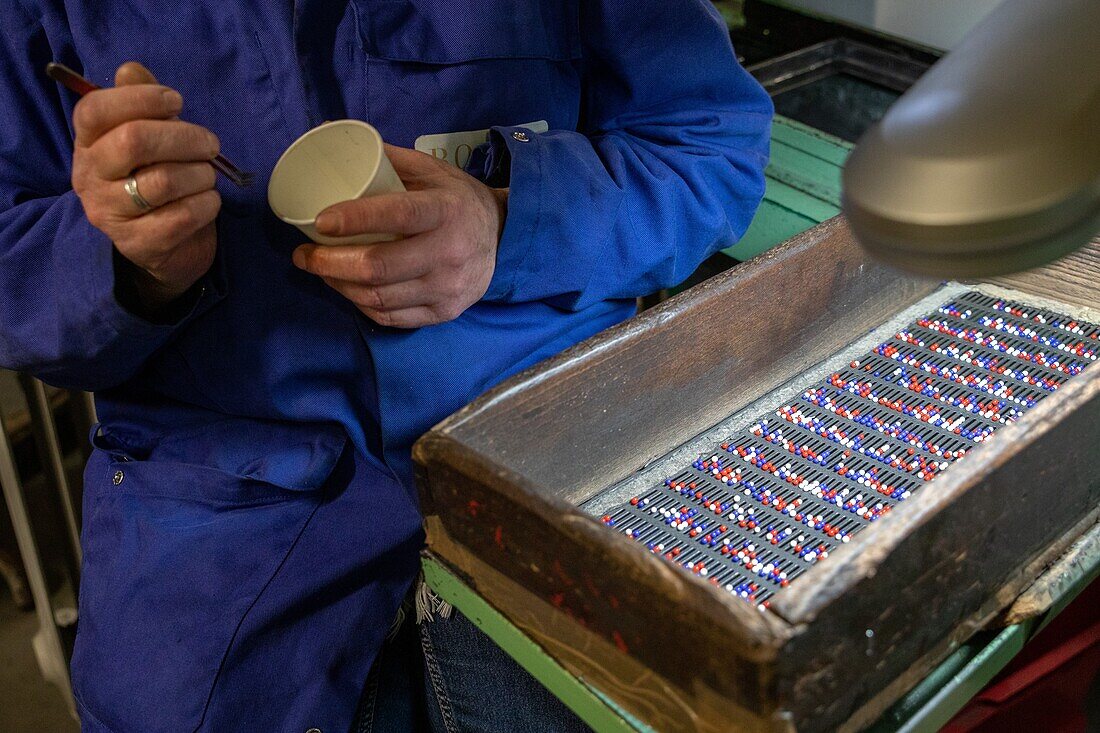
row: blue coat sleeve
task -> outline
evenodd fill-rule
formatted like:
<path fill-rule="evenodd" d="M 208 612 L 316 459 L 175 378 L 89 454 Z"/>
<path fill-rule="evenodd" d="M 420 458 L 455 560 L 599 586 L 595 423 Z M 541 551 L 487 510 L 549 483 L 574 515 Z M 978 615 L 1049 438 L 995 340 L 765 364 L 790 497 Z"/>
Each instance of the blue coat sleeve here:
<path fill-rule="evenodd" d="M 735 242 L 745 231 L 763 195 L 773 105 L 765 92 L 738 64 L 724 24 L 708 0 L 596 0 L 582 3 L 583 56 L 581 130 L 534 133 L 504 126 L 492 129 L 485 171 L 508 169 L 509 209 L 498 252 L 497 268 L 484 300 L 500 302 L 543 300 L 563 309 L 578 310 L 604 299 L 637 297 L 683 282 L 708 255 Z"/>
<path fill-rule="evenodd" d="M 125 382 L 181 326 L 152 324 L 125 309 L 116 299 L 113 245 L 106 236 L 89 223 L 69 182 L 73 133 L 68 124 L 72 103 L 43 72 L 54 53 L 42 21 L 20 11 L 17 2 L 0 25 L 0 141 L 0 366 L 32 373 L 51 384 L 96 391 Z M 195 301 L 195 310 L 206 297 Z"/>

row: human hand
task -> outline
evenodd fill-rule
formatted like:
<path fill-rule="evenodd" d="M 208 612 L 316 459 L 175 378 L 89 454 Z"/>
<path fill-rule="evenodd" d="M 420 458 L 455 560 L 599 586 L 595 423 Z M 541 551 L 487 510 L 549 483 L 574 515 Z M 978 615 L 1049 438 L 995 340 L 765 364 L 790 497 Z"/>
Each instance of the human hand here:
<path fill-rule="evenodd" d="M 118 252 L 133 264 L 133 283 L 143 306 L 156 310 L 183 294 L 212 265 L 216 244 L 215 218 L 221 205 L 210 160 L 219 152 L 218 138 L 206 128 L 175 119 L 182 107 L 182 98 L 177 92 L 158 84 L 154 76 L 138 63 L 128 62 L 117 69 L 114 88 L 97 90 L 85 95 L 75 106 L 73 116 L 75 135 L 72 184 L 90 222 L 110 238 Z M 133 174 L 139 193 L 153 208 L 143 211 L 123 186 Z"/>
<path fill-rule="evenodd" d="M 363 245 L 302 245 L 292 254 L 295 265 L 318 276 L 352 302 L 366 315 L 382 325 L 411 328 L 443 322 L 457 317 L 486 293 L 495 268 L 496 254 L 506 215 L 507 189 L 492 189 L 461 170 L 417 151 L 386 145 L 386 153 L 408 192 L 383 194 L 338 203 L 322 212 L 315 221 L 318 232 L 329 237 L 381 232 L 403 235 L 403 240 Z"/>

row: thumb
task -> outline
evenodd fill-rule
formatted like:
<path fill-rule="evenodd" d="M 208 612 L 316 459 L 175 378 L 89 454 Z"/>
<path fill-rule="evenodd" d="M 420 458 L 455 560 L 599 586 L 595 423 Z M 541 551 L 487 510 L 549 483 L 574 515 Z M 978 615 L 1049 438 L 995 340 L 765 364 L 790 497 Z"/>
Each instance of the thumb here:
<path fill-rule="evenodd" d="M 143 84 L 158 84 L 157 79 L 151 72 L 138 62 L 134 61 L 130 61 L 121 65 L 116 72 L 115 77 L 115 86 L 121 86 Z"/>

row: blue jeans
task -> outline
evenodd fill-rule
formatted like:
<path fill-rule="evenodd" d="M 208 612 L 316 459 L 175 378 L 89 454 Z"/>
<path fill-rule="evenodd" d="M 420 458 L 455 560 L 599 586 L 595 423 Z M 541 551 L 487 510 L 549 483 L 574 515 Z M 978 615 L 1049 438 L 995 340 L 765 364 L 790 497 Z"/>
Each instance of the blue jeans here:
<path fill-rule="evenodd" d="M 365 687 L 355 733 L 408 733 L 415 730 L 436 733 L 583 733 L 591 729 L 456 609 L 448 618 L 437 618 L 417 625 L 411 612 L 381 651 Z"/>

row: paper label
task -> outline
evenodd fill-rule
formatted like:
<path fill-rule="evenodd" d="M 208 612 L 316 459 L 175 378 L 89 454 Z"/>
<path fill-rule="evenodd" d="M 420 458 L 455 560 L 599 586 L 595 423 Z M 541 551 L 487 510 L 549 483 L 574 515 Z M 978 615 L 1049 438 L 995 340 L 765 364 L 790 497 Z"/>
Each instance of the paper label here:
<path fill-rule="evenodd" d="M 422 135 L 416 139 L 414 147 L 418 151 L 429 154 L 437 159 L 462 168 L 467 164 L 474 149 L 488 140 L 489 129 Z M 537 133 L 545 132 L 549 129 L 547 121 L 541 120 L 516 126 L 529 129 Z"/>

